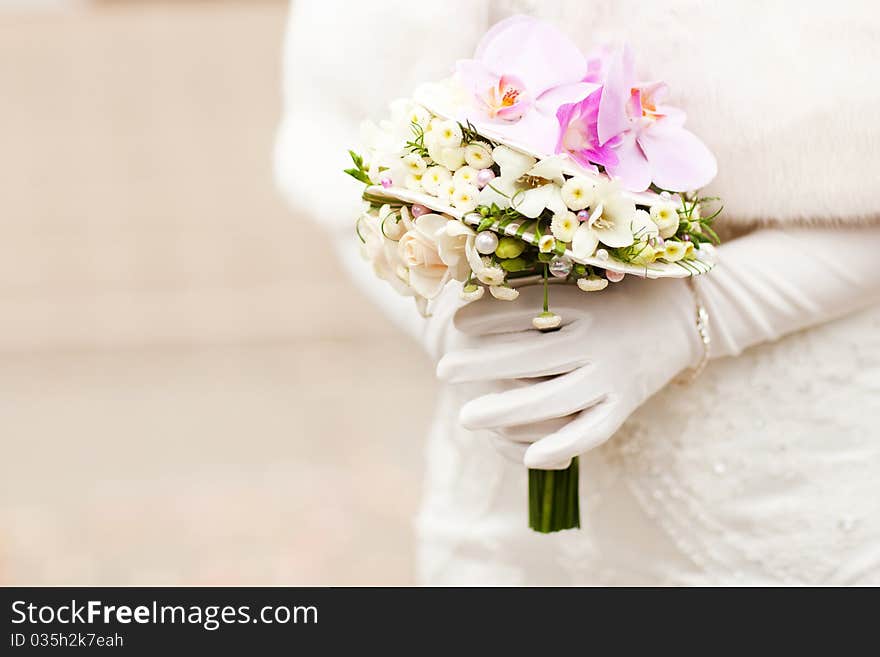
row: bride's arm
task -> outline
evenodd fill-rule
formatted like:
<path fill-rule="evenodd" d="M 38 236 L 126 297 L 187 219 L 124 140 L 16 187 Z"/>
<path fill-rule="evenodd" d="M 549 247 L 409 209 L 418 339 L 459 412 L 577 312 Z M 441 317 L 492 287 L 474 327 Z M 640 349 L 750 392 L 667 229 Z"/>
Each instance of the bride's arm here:
<path fill-rule="evenodd" d="M 611 437 L 634 410 L 683 370 L 699 361 L 704 350 L 696 329 L 694 300 L 684 281 L 644 281 L 628 279 L 588 298 L 571 286 L 554 287 L 551 297 L 573 321 L 556 334 L 543 335 L 524 329 L 539 300 L 540 289 L 525 290 L 514 303 L 473 304 L 457 312 L 456 326 L 471 337 L 448 352 L 438 364 L 438 375 L 453 382 L 491 381 L 498 392 L 474 399 L 462 408 L 462 420 L 468 427 L 494 430 L 513 446 L 528 447 L 524 460 L 529 467 L 558 467 Z M 880 300 L 880 272 L 876 263 L 880 244 L 880 227 L 763 229 L 719 248 L 720 263 L 715 271 L 698 280 L 699 293 L 710 314 L 711 357 L 734 356 L 746 348 L 838 317 Z"/>
<path fill-rule="evenodd" d="M 283 62 L 283 114 L 278 131 L 274 158 L 276 182 L 292 209 L 324 229 L 338 257 L 338 264 L 391 319 L 414 337 L 420 335 L 424 327 L 411 299 L 401 297 L 379 281 L 360 256 L 353 226 L 360 207 L 360 186 L 341 172 L 351 166 L 346 149 L 358 149 L 360 121 L 384 117 L 389 100 L 411 94 L 418 83 L 448 77 L 453 61 L 469 55 L 488 22 L 487 0 L 456 0 L 414 3 L 401 0 L 389 0 L 379 3 L 336 0 L 294 0 L 290 13 Z M 333 271 L 335 263 L 328 263 L 328 270 Z"/>
<path fill-rule="evenodd" d="M 722 256 L 716 269 L 708 276 L 697 280 L 711 319 L 710 332 L 712 343 L 710 353 L 712 357 L 735 355 L 755 344 L 776 339 L 791 332 L 818 324 L 850 312 L 877 300 L 880 289 L 880 267 L 877 262 L 880 251 L 880 226 L 858 228 L 795 228 L 758 231 L 720 247 Z"/>

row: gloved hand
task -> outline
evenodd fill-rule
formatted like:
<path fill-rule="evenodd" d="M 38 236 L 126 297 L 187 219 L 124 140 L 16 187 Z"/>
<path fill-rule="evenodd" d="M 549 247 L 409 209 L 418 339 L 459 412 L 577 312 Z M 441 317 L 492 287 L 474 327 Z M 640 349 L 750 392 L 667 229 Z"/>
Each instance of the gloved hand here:
<path fill-rule="evenodd" d="M 524 463 L 530 468 L 559 469 L 567 467 L 572 457 L 605 442 L 643 401 L 670 381 L 678 373 L 699 359 L 702 348 L 694 323 L 694 302 L 684 280 L 646 280 L 629 277 L 599 293 L 585 293 L 573 285 L 552 285 L 550 291 L 551 309 L 564 318 L 561 330 L 544 334 L 532 329 L 531 320 L 541 308 L 543 289 L 540 285 L 520 289 L 520 297 L 511 303 L 487 298 L 457 311 L 454 326 L 471 340 L 444 355 L 438 364 L 438 377 L 451 383 L 504 381 L 507 389 L 471 400 L 462 408 L 461 421 L 467 429 L 490 429 L 514 445 L 501 448 L 506 452 L 523 456 L 515 446 L 537 441 L 525 453 Z"/>
<path fill-rule="evenodd" d="M 550 469 L 566 467 L 571 458 L 608 440 L 634 410 L 685 368 L 698 361 L 702 352 L 695 321 L 695 303 L 683 280 L 650 281 L 629 277 L 601 292 L 587 295 L 571 285 L 551 287 L 551 308 L 565 319 L 562 330 L 544 335 L 531 329 L 530 321 L 540 307 L 541 287 L 523 289 L 515 302 L 484 300 L 456 311 L 454 324 L 468 339 L 451 346 L 437 365 L 438 377 L 451 383 L 482 381 L 506 388 L 471 400 L 462 408 L 461 419 L 465 427 L 491 429 L 500 439 L 504 453 L 523 454 L 526 467 Z M 734 355 L 748 347 L 850 312 L 880 298 L 880 280 L 874 262 L 880 241 L 880 226 L 858 228 L 761 230 L 719 248 L 720 263 L 714 272 L 696 280 L 699 293 L 710 314 L 711 357 Z"/>

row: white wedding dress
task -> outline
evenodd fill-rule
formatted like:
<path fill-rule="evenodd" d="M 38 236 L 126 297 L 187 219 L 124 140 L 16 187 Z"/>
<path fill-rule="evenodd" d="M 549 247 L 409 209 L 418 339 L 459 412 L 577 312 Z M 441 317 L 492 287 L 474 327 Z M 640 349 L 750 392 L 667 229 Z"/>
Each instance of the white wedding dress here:
<path fill-rule="evenodd" d="M 421 583 L 543 585 L 880 584 L 880 305 L 710 364 L 695 386 L 669 386 L 645 403 L 609 442 L 581 458 L 582 530 L 542 536 L 527 529 L 527 470 L 496 453 L 487 436 L 461 429 L 457 421 L 460 405 L 485 391 L 476 386 L 443 386 L 429 440 L 426 497 L 417 521 Z M 287 53 L 287 114 L 278 137 L 278 180 L 292 203 L 303 209 L 327 208 L 330 186 L 301 183 L 304 172 L 323 166 L 341 168 L 342 160 L 321 151 L 353 142 L 361 114 L 379 115 L 385 100 L 408 91 L 421 79 L 441 78 L 455 58 L 467 56 L 486 26 L 516 11 L 547 15 L 586 44 L 624 36 L 678 92 L 690 114 L 689 124 L 718 154 L 721 174 L 711 190 L 726 198 L 728 216 L 740 228 L 762 221 L 858 221 L 877 214 L 878 198 L 876 130 L 867 136 L 835 134 L 833 146 L 823 124 L 848 112 L 873 116 L 877 92 L 847 80 L 840 67 L 866 71 L 879 20 L 868 4 L 854 3 L 850 13 L 816 4 L 816 20 L 786 31 L 786 3 L 762 2 L 731 17 L 687 0 L 658 5 L 617 1 L 435 3 L 413 13 L 396 1 L 358 13 L 332 3 L 296 1 Z M 338 205 L 341 248 L 356 280 L 403 326 L 417 334 L 419 321 L 408 299 L 397 298 L 354 259 L 354 243 L 349 234 L 353 212 Z M 809 63 L 772 60 L 820 27 L 846 52 L 819 53 Z M 335 47 L 321 50 L 312 29 L 331 18 L 339 31 Z M 368 58 L 378 49 L 367 68 L 377 74 L 366 84 L 346 61 L 356 49 Z M 416 49 L 394 34 L 428 34 L 426 26 L 434 26 L 433 42 Z M 862 167 L 837 167 L 850 145 L 855 158 L 867 158 Z M 780 97 L 791 94 L 783 121 L 776 114 Z M 304 171 L 296 153 L 318 153 Z M 773 68 L 785 93 L 772 94 Z M 844 31 L 845 21 L 859 21 L 859 32 Z M 829 97 L 843 108 L 828 109 L 822 99 Z M 320 66 L 304 60 L 318 51 Z M 453 20 L 457 29 L 444 32 L 445 20 Z M 777 49 L 750 47 L 763 40 Z M 732 53 L 731 34 L 742 41 Z M 823 77 L 825 66 L 839 73 Z M 724 109 L 743 102 L 737 113 Z M 763 67 L 757 50 L 769 58 Z M 827 184 L 815 185 L 818 172 Z M 594 26 L 602 37 L 586 34 Z M 749 16 L 762 16 L 752 27 Z"/>

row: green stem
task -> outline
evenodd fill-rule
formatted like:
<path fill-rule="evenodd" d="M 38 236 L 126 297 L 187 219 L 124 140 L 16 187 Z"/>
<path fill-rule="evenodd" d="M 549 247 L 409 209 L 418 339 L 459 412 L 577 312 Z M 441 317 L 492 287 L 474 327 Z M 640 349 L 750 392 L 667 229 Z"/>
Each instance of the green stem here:
<path fill-rule="evenodd" d="M 576 456 L 566 470 L 529 470 L 529 525 L 533 530 L 543 533 L 548 533 L 580 527 L 579 498 L 579 463 Z"/>
<path fill-rule="evenodd" d="M 544 262 L 543 271 L 543 311 L 548 313 L 549 309 L 549 293 L 548 270 L 548 265 Z"/>

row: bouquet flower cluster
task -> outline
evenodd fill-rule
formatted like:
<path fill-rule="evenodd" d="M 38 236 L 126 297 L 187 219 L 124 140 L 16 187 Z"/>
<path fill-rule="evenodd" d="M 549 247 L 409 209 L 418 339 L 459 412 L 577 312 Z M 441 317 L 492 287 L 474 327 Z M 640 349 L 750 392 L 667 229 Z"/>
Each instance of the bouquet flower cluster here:
<path fill-rule="evenodd" d="M 586 58 L 566 36 L 544 22 L 518 15 L 493 26 L 480 42 L 473 59 L 460 61 L 450 79 L 421 86 L 412 98 L 392 102 L 390 120 L 363 124 L 363 155 L 350 151 L 353 167 L 345 171 L 364 184 L 364 206 L 355 226 L 376 274 L 404 295 L 413 296 L 423 313 L 450 281 L 458 281 L 463 299 L 477 301 L 487 291 L 498 300 L 516 300 L 520 285 L 543 284 L 544 304 L 533 319 L 534 328 L 544 332 L 559 329 L 563 319 L 551 310 L 549 283 L 573 283 L 586 293 L 599 291 L 629 275 L 651 278 L 692 276 L 710 271 L 714 261 L 714 214 L 704 209 L 711 200 L 694 192 L 715 177 L 716 161 L 701 141 L 683 127 L 685 116 L 680 109 L 664 104 L 668 88 L 661 82 L 638 82 L 630 50 L 606 48 Z M 530 471 L 530 525 L 541 532 L 579 526 L 576 458 L 566 471 Z"/>

